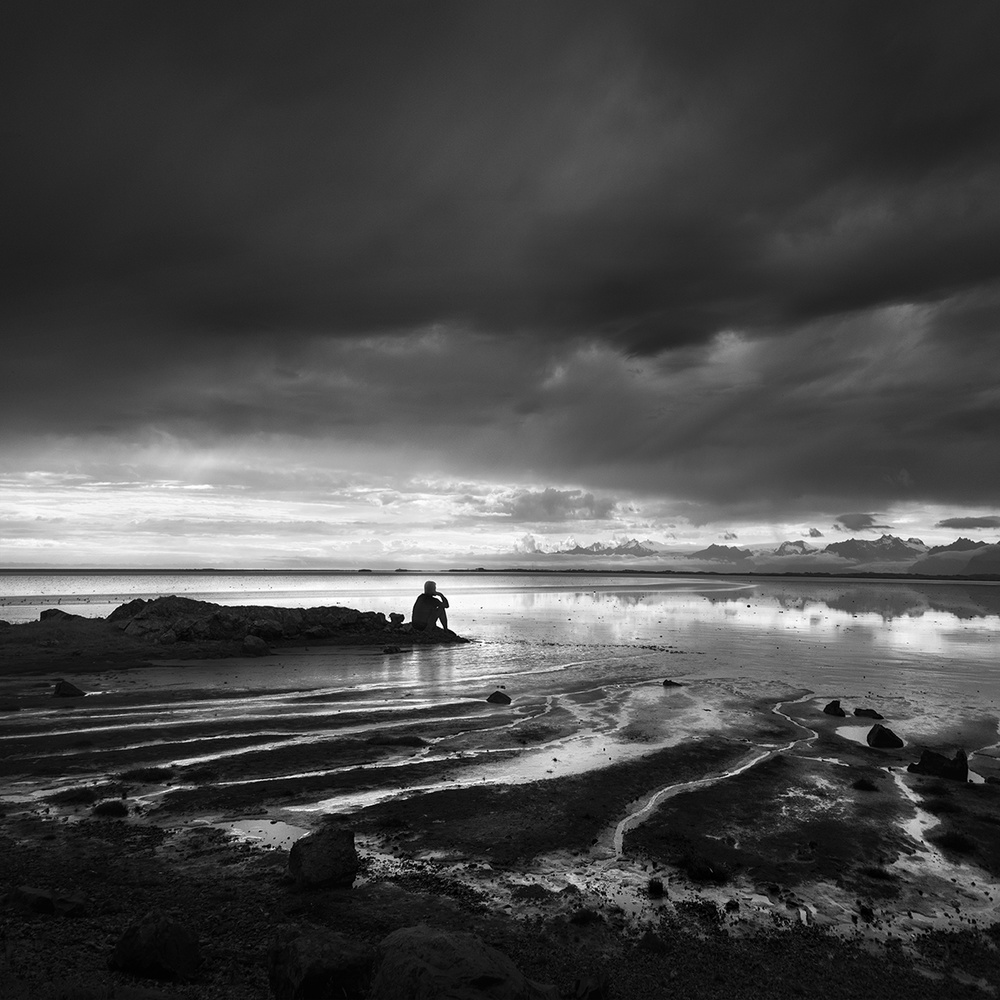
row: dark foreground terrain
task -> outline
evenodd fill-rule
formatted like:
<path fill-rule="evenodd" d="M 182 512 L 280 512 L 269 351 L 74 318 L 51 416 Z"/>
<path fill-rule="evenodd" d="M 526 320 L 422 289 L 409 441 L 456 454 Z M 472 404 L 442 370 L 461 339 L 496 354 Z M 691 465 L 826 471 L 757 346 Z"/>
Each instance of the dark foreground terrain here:
<path fill-rule="evenodd" d="M 274 995 L 268 980 L 268 955 L 283 924 L 315 926 L 346 934 L 351 941 L 373 950 L 392 930 L 418 924 L 474 934 L 512 959 L 526 977 L 557 986 L 562 996 L 615 997 L 739 998 L 982 997 L 996 995 L 999 929 L 927 934 L 911 945 L 867 943 L 862 935 L 847 940 L 792 923 L 771 931 L 733 935 L 715 904 L 687 905 L 637 928 L 615 909 L 584 906 L 572 892 L 534 898 L 531 914 L 517 919 L 431 862 L 398 868 L 361 847 L 361 871 L 354 888 L 300 889 L 287 877 L 287 852 L 251 847 L 212 827 L 170 829 L 130 819 L 68 819 L 23 815 L 5 817 L 0 828 L 5 904 L 0 912 L 0 997 L 23 998 L 263 998 Z M 107 965 L 124 930 L 152 909 L 175 916 L 197 935 L 202 963 L 190 981 L 160 981 L 111 970 Z M 361 980 L 354 996 L 368 996 L 368 983 Z M 46 894 L 54 899 L 54 912 L 44 912 Z M 483 990 L 482 996 L 513 995 Z M 15 892 L 25 886 L 39 893 Z"/>

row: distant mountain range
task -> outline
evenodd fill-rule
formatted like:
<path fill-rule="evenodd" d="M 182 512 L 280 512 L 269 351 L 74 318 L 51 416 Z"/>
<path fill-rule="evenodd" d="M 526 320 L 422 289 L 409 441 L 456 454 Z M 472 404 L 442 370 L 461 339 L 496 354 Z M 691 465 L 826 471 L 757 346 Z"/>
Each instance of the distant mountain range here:
<path fill-rule="evenodd" d="M 919 539 L 884 534 L 876 539 L 853 538 L 830 543 L 820 549 L 801 539 L 781 542 L 776 548 L 750 548 L 716 544 L 690 553 L 647 539 L 617 539 L 609 543 L 597 542 L 584 546 L 575 543 L 551 552 L 536 550 L 535 555 L 545 557 L 600 557 L 656 559 L 672 568 L 703 568 L 737 572 L 785 572 L 798 570 L 814 572 L 865 571 L 951 576 L 1000 574 L 1000 542 L 976 541 L 962 537 L 946 545 L 929 546 Z"/>

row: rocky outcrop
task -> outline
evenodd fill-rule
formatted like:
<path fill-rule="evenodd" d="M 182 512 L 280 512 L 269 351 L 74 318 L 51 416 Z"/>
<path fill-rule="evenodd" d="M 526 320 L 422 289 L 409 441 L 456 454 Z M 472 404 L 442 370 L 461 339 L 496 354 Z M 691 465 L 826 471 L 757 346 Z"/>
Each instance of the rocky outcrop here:
<path fill-rule="evenodd" d="M 109 967 L 143 977 L 173 980 L 191 980 L 197 973 L 201 964 L 200 946 L 197 935 L 186 923 L 182 923 L 158 911 L 151 911 L 127 929 L 119 940 L 109 961 Z"/>
<path fill-rule="evenodd" d="M 305 887 L 320 886 L 351 886 L 357 874 L 359 861 L 355 847 L 353 831 L 329 823 L 301 838 L 293 844 L 289 855 L 288 870 L 298 885 Z"/>
<path fill-rule="evenodd" d="M 70 620 L 77 621 L 84 620 L 82 616 L 69 613 L 57 608 L 51 608 L 40 611 L 39 618 L 40 621 L 55 621 Z"/>
<path fill-rule="evenodd" d="M 463 643 L 469 640 L 436 627 L 412 634 L 406 625 L 391 623 L 382 612 L 364 612 L 342 606 L 328 606 L 308 608 L 285 608 L 262 606 L 243 606 L 227 607 L 183 597 L 171 596 L 150 600 L 136 599 L 116 608 L 106 620 L 116 625 L 126 636 L 163 644 L 216 642 L 238 644 L 232 651 L 256 656 L 275 644 L 292 644 L 306 642 L 346 644 L 372 644 L 398 640 L 401 633 L 406 633 L 410 641 L 422 643 Z"/>
<path fill-rule="evenodd" d="M 507 705 L 511 704 L 512 699 L 503 692 L 499 690 L 496 690 L 488 696 L 486 700 L 487 702 L 492 704 Z"/>
<path fill-rule="evenodd" d="M 838 699 L 830 702 L 824 707 L 823 712 L 825 714 L 838 717 L 846 717 L 846 711 L 841 707 L 840 700 Z"/>
<path fill-rule="evenodd" d="M 370 994 L 372 1000 L 426 1000 L 433 997 L 446 997 L 450 1000 L 559 1000 L 559 991 L 555 986 L 539 984 L 526 978 L 506 955 L 487 945 L 474 934 L 449 932 L 419 925 L 396 930 L 381 942 Z"/>
<path fill-rule="evenodd" d="M 284 925 L 277 929 L 276 937 L 268 952 L 268 977 L 272 991 L 277 1000 L 306 1000 L 317 997 L 366 997 L 374 953 L 373 949 L 338 932 L 315 926 Z"/>
<path fill-rule="evenodd" d="M 951 759 L 941 754 L 928 750 L 922 752 L 919 761 L 908 765 L 907 770 L 912 773 L 935 776 L 964 782 L 968 780 L 968 765 L 966 752 L 959 748 Z"/>
<path fill-rule="evenodd" d="M 888 728 L 876 723 L 869 731 L 866 737 L 866 741 L 868 745 L 874 748 L 887 749 L 896 749 L 905 746 L 904 741 Z"/>

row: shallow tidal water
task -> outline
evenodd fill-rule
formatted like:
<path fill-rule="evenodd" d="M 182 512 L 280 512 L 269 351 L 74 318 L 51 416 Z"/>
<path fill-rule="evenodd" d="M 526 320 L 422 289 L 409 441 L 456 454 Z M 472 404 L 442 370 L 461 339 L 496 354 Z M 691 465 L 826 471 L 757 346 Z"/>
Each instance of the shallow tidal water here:
<path fill-rule="evenodd" d="M 473 641 L 466 645 L 407 647 L 393 654 L 376 647 L 322 647 L 282 650 L 267 658 L 168 662 L 71 678 L 90 693 L 86 700 L 45 698 L 53 677 L 0 675 L 0 696 L 26 698 L 22 711 L 0 717 L 0 748 L 7 776 L 4 799 L 24 804 L 137 767 L 173 768 L 171 779 L 146 785 L 134 799 L 155 810 L 171 796 L 199 793 L 198 768 L 229 803 L 212 812 L 211 799 L 188 812 L 252 841 L 284 847 L 325 812 L 346 813 L 420 791 L 535 781 L 580 774 L 702 737 L 718 736 L 747 746 L 730 773 L 738 776 L 752 762 L 809 742 L 811 720 L 826 701 L 839 698 L 849 713 L 843 721 L 821 716 L 847 740 L 862 744 L 865 730 L 850 713 L 856 707 L 876 707 L 916 759 L 922 747 L 968 749 L 976 777 L 1000 775 L 1000 665 L 997 658 L 1000 589 L 997 585 L 781 578 L 445 573 L 437 581 L 451 601 L 450 626 Z M 47 606 L 97 618 L 135 596 L 185 595 L 228 605 L 342 606 L 406 614 L 424 579 L 411 574 L 193 574 L 0 576 L 0 618 L 31 621 Z M 728 772 L 678 788 L 655 788 L 626 815 L 616 819 L 590 859 L 546 858 L 532 878 L 591 886 L 630 911 L 645 912 L 644 875 L 620 857 L 623 834 L 670 797 L 730 777 Z M 932 870 L 943 862 L 923 838 L 934 819 L 917 810 L 908 832 L 918 847 L 913 864 Z M 795 709 L 803 723 L 795 736 L 761 736 L 761 718 Z M 283 807 L 256 821 L 234 805 L 243 790 L 248 803 L 294 795 Z M 803 922 L 845 910 L 843 900 L 822 901 L 801 908 Z M 489 705 L 485 698 L 497 688 L 511 696 L 511 706 Z M 946 885 L 964 881 L 961 869 L 944 866 Z M 988 911 L 993 903 L 980 884 L 978 905 Z"/>
<path fill-rule="evenodd" d="M 437 580 L 451 601 L 450 626 L 474 641 L 462 646 L 420 647 L 389 655 L 376 648 L 317 648 L 281 652 L 265 659 L 185 662 L 96 676 L 86 688 L 97 696 L 73 708 L 70 729 L 116 730 L 141 764 L 143 745 L 175 744 L 175 762 L 185 765 L 223 759 L 277 747 L 398 729 L 426 731 L 433 744 L 419 759 L 441 752 L 479 755 L 481 766 L 463 769 L 465 779 L 521 781 L 586 769 L 739 720 L 732 698 L 779 698 L 802 692 L 877 707 L 900 736 L 913 745 L 961 745 L 986 752 L 1000 740 L 1000 585 L 885 581 L 561 574 L 448 573 Z M 222 604 L 339 605 L 406 614 L 424 579 L 411 574 L 189 574 L 48 574 L 0 576 L 0 618 L 31 621 L 47 606 L 97 618 L 132 597 L 181 594 Z M 513 712 L 543 719 L 555 729 L 559 753 L 505 742 L 501 728 L 484 740 L 484 698 L 498 687 L 514 698 Z M 65 708 L 52 705 L 4 719 L 7 736 L 24 729 Z M 226 737 L 210 747 L 201 738 L 213 727 Z M 667 677 L 685 687 L 662 688 Z M 463 737 L 462 718 L 476 737 Z M 506 748 L 519 752 L 493 761 Z M 0 693 L 12 683 L 0 678 Z"/>

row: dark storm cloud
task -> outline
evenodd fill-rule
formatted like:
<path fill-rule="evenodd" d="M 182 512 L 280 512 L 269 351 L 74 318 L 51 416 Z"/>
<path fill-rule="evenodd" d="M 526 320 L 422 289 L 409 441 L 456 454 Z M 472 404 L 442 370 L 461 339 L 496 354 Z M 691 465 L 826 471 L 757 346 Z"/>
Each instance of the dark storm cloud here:
<path fill-rule="evenodd" d="M 943 528 L 964 529 L 995 528 L 1000 528 L 1000 516 L 991 516 L 967 517 L 956 517 L 944 519 L 936 523 L 935 527 Z"/>
<path fill-rule="evenodd" d="M 900 300 L 933 300 L 992 278 L 1000 248 L 1000 210 L 996 198 L 1000 79 L 993 69 L 1000 12 L 994 4 L 903 2 L 802 5 L 693 1 L 667 4 L 503 3 L 246 4 L 235 17 L 229 5 L 23 4 L 7 11 L 3 251 L 14 315 L 45 316 L 52 347 L 63 350 L 79 336 L 79 316 L 137 339 L 224 337 L 265 330 L 358 334 L 455 320 L 483 329 L 598 334 L 639 352 L 703 340 L 724 327 L 768 327 Z"/>
<path fill-rule="evenodd" d="M 0 247 L 7 288 L 0 301 L 6 344 L 0 379 L 1 472 L 49 471 L 140 483 L 146 479 L 225 484 L 249 491 L 382 489 L 383 504 L 414 478 L 491 484 L 468 507 L 517 521 L 599 520 L 613 513 L 606 496 L 662 503 L 664 517 L 726 528 L 753 519 L 827 524 L 835 511 L 873 511 L 932 502 L 956 513 L 993 508 L 1000 411 L 995 389 L 1000 307 L 1000 77 L 993 68 L 1000 7 L 990 3 L 644 3 L 426 3 L 261 5 L 107 4 L 9 4 L 0 45 L 3 78 Z"/>
<path fill-rule="evenodd" d="M 879 523 L 878 516 L 866 513 L 839 514 L 834 527 L 839 530 L 845 530 L 854 532 L 861 531 L 892 530 L 892 525 Z"/>

